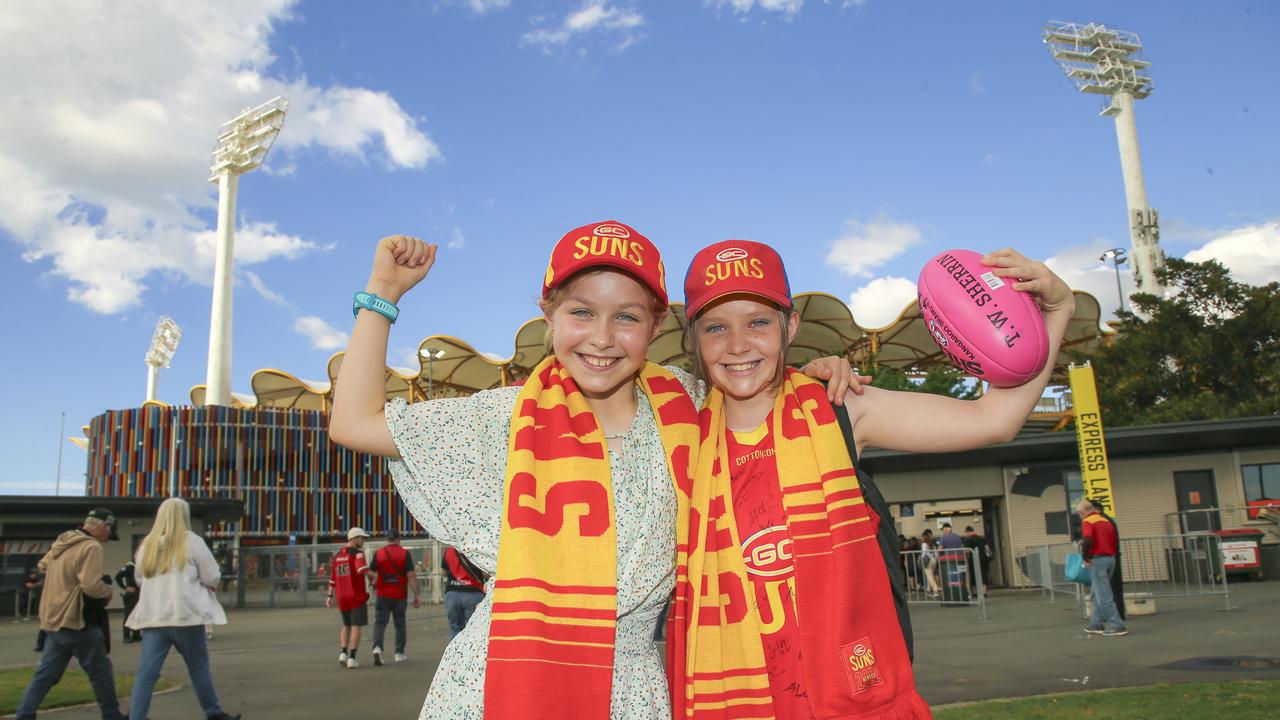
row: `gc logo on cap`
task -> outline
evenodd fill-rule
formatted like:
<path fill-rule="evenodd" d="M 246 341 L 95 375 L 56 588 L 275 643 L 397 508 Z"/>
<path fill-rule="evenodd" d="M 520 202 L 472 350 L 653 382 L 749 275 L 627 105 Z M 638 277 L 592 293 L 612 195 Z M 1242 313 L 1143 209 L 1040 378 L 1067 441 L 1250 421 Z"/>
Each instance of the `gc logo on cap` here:
<path fill-rule="evenodd" d="M 710 302 L 730 294 L 750 294 L 765 298 L 786 310 L 792 307 L 789 283 L 782 260 L 775 250 L 766 244 L 745 240 L 727 240 L 707 246 L 695 255 L 685 279 L 686 316 L 691 319 Z"/>
<path fill-rule="evenodd" d="M 621 222 L 611 220 L 582 226 L 564 235 L 553 249 L 544 280 L 543 297 L 581 270 L 602 266 L 610 266 L 628 272 L 650 289 L 665 307 L 668 301 L 665 283 L 665 272 L 659 251 L 653 243 L 637 231 Z"/>

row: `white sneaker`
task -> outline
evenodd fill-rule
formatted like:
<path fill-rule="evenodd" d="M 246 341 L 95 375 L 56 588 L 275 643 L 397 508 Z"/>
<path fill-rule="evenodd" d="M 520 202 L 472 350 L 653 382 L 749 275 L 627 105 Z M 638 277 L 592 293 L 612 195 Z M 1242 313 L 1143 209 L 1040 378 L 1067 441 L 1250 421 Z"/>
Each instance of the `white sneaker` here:
<path fill-rule="evenodd" d="M 407 656 L 402 653 L 396 653 L 394 657 L 396 663 L 406 662 Z"/>
<path fill-rule="evenodd" d="M 354 658 L 347 658 L 345 665 L 347 669 L 357 668 L 360 666 L 359 662 Z"/>
<path fill-rule="evenodd" d="M 373 661 L 375 666 L 383 666 L 382 649 L 376 646 L 372 649 L 372 653 Z"/>
<path fill-rule="evenodd" d="M 348 659 L 348 653 L 344 650 L 339 653 L 338 659 L 338 663 L 340 666 L 344 666 Z"/>

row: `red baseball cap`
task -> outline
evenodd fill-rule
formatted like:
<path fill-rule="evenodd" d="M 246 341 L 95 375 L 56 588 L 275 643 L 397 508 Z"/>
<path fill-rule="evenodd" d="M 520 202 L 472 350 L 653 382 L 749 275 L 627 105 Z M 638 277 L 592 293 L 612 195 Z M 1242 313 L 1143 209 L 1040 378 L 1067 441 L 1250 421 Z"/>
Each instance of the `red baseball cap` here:
<path fill-rule="evenodd" d="M 766 244 L 744 240 L 727 240 L 707 246 L 695 255 L 684 281 L 686 317 L 692 318 L 711 301 L 729 294 L 743 293 L 763 297 L 786 309 L 792 308 L 790 287 L 783 262 L 777 252 Z"/>
<path fill-rule="evenodd" d="M 659 250 L 650 240 L 629 226 L 617 221 L 611 220 L 586 225 L 571 231 L 563 236 L 553 249 L 544 280 L 543 297 L 581 270 L 603 266 L 611 266 L 627 272 L 651 289 L 665 307 L 668 302 L 665 280 L 665 271 Z"/>

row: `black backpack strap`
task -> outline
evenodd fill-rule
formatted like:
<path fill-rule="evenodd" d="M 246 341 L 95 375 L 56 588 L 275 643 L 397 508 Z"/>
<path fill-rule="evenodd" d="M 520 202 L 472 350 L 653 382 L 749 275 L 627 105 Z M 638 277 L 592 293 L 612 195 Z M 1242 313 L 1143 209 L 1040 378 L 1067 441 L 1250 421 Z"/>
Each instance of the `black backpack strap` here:
<path fill-rule="evenodd" d="M 855 440 L 847 408 L 842 405 L 833 405 L 853 466 L 857 472 L 857 477 L 866 506 L 879 517 L 877 541 L 886 567 L 892 590 L 894 602 L 909 658 L 914 661 L 913 631 L 910 618 L 906 582 L 900 558 L 900 547 L 889 507 L 873 478 L 860 469 Z"/>

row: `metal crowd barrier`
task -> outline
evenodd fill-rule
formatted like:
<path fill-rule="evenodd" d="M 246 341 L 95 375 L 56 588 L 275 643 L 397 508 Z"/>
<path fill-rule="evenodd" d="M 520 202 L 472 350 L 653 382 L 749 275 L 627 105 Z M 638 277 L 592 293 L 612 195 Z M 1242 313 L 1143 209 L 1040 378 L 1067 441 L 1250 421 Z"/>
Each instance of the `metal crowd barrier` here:
<path fill-rule="evenodd" d="M 1230 609 L 1229 587 L 1218 536 L 1213 534 L 1192 533 L 1188 534 L 1120 538 L 1120 561 L 1126 596 L 1159 597 L 1222 597 L 1225 609 Z M 1022 586 L 1040 586 L 1054 603 L 1057 594 L 1064 593 L 1075 598 L 1082 607 L 1089 594 L 1085 586 L 1067 581 L 1065 577 L 1065 560 L 1068 553 L 1077 552 L 1077 543 L 1057 543 L 1026 548 L 1017 561 Z"/>
<path fill-rule="evenodd" d="M 220 602 L 226 607 L 324 607 L 332 558 L 346 544 L 310 544 L 306 545 L 241 546 L 236 555 L 232 572 L 224 574 L 217 593 Z M 434 606 L 442 605 L 444 581 L 438 570 L 444 549 L 440 541 L 428 540 L 403 540 L 400 545 L 411 552 L 424 604 Z M 374 553 L 386 543 L 366 542 L 364 549 L 367 560 L 372 561 Z"/>
<path fill-rule="evenodd" d="M 936 549 L 900 551 L 901 561 L 907 584 L 908 603 L 914 605 L 933 605 L 943 607 L 977 607 L 983 622 L 987 619 L 982 565 L 976 547 L 952 550 Z"/>

